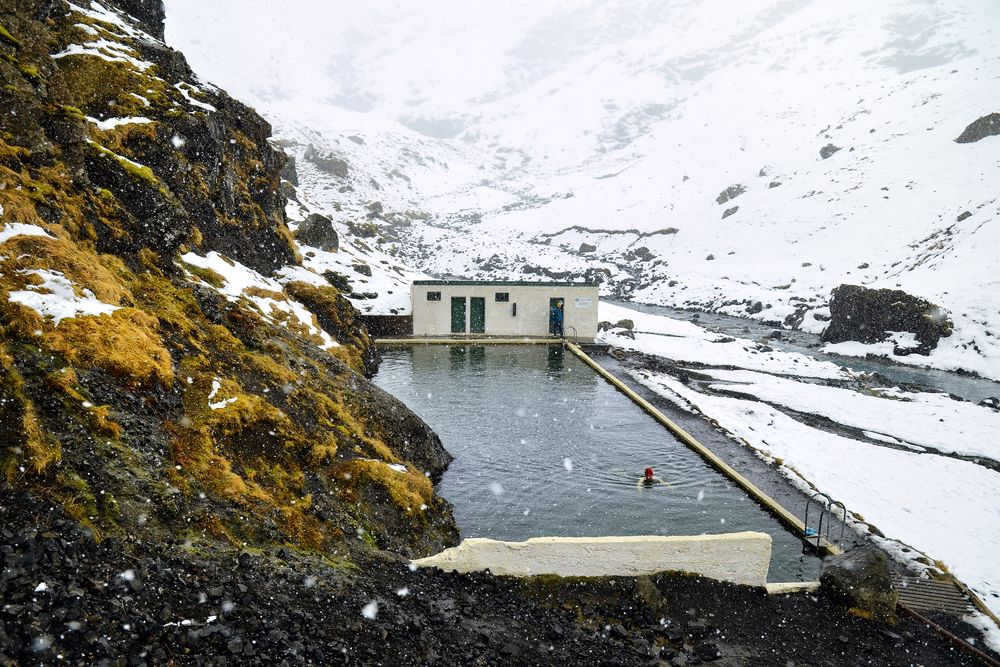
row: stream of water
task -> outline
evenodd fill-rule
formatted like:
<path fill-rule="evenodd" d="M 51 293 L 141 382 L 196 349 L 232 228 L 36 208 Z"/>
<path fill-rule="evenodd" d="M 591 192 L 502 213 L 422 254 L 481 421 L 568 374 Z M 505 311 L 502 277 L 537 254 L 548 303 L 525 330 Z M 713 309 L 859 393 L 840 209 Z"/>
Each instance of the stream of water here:
<path fill-rule="evenodd" d="M 962 375 L 953 372 L 917 366 L 900 365 L 867 358 L 846 357 L 822 353 L 818 349 L 821 343 L 818 335 L 799 331 L 781 330 L 781 338 L 770 339 L 767 344 L 777 350 L 800 353 L 858 371 L 881 374 L 895 383 L 920 387 L 926 391 L 950 393 L 976 403 L 985 398 L 1000 396 L 1000 383 L 991 380 Z M 699 326 L 731 336 L 759 341 L 775 331 L 775 327 L 764 325 L 757 321 L 719 314 L 687 311 L 661 306 L 611 301 L 610 303 L 645 313 L 665 316 L 675 319 L 696 322 Z"/>

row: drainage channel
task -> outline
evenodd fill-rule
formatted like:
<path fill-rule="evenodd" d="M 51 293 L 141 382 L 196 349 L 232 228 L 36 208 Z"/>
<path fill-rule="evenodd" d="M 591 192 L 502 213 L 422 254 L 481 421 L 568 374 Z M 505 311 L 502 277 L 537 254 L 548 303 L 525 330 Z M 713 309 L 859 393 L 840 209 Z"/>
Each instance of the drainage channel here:
<path fill-rule="evenodd" d="M 771 513 L 782 510 L 778 504 L 762 502 L 734 469 L 727 470 L 662 428 L 665 424 L 586 362 L 586 357 L 560 345 L 502 345 L 464 344 L 387 346 L 381 341 L 383 364 L 373 381 L 415 410 L 438 434 L 455 459 L 440 482 L 439 492 L 452 503 L 462 536 L 516 541 L 541 536 L 701 535 L 746 531 L 766 532 L 772 536 L 771 581 L 806 581 L 816 579 L 820 559 L 802 553 L 801 540 Z M 670 485 L 648 489 L 636 487 L 644 467 L 650 467 Z M 794 528 L 794 516 L 786 512 L 785 521 Z"/>

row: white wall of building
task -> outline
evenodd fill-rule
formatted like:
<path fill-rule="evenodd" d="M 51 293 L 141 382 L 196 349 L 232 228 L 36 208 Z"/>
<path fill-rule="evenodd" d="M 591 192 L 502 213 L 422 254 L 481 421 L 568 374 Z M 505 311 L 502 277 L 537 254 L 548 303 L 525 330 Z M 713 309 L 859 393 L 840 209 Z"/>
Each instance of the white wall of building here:
<path fill-rule="evenodd" d="M 413 284 L 411 291 L 413 320 L 413 335 L 418 336 L 436 336 L 461 335 L 452 331 L 452 298 L 465 298 L 466 304 L 465 335 L 470 333 L 471 311 L 470 297 L 483 298 L 485 303 L 485 335 L 537 337 L 549 335 L 550 298 L 564 298 L 564 332 L 567 338 L 593 340 L 597 333 L 598 287 L 581 284 L 539 283 L 535 284 L 513 283 L 481 283 L 467 284 L 442 282 L 428 284 Z M 439 301 L 428 301 L 428 292 L 439 292 L 441 297 Z M 496 301 L 496 293 L 507 293 L 509 301 Z"/>

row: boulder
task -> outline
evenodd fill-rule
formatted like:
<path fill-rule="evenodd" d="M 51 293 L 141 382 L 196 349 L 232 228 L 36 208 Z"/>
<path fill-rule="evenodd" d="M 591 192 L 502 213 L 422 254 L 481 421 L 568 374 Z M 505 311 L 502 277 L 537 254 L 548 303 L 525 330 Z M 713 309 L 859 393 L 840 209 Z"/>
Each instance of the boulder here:
<path fill-rule="evenodd" d="M 368 264 L 359 262 L 352 265 L 352 269 L 357 273 L 368 277 L 372 277 L 372 272 L 371 268 Z"/>
<path fill-rule="evenodd" d="M 851 613 L 865 618 L 888 622 L 895 622 L 895 609 L 899 594 L 892 587 L 891 574 L 887 556 L 877 549 L 864 547 L 840 555 L 830 557 L 825 560 L 820 578 L 821 586 L 820 591 L 830 599 L 847 607 Z"/>
<path fill-rule="evenodd" d="M 295 186 L 298 186 L 299 184 L 296 166 L 296 158 L 292 155 L 288 155 L 287 160 L 280 172 L 281 178 Z"/>
<path fill-rule="evenodd" d="M 743 194 L 746 190 L 746 186 L 739 184 L 733 184 L 725 189 L 717 196 L 716 201 L 719 204 L 723 204 Z"/>
<path fill-rule="evenodd" d="M 725 210 L 721 218 L 724 219 L 734 214 L 739 210 L 739 206 L 734 206 Z"/>
<path fill-rule="evenodd" d="M 328 283 L 345 294 L 352 294 L 353 289 L 346 275 L 330 270 L 326 270 L 322 275 Z"/>
<path fill-rule="evenodd" d="M 634 329 L 634 321 L 630 319 L 623 319 L 615 323 L 614 327 L 626 329 L 630 331 Z"/>
<path fill-rule="evenodd" d="M 978 404 L 980 406 L 990 408 L 994 410 L 1000 411 L 1000 398 L 994 397 L 988 397 L 981 400 Z"/>
<path fill-rule="evenodd" d="M 836 146 L 832 143 L 828 143 L 828 144 L 820 149 L 820 155 L 823 160 L 827 159 L 837 152 L 841 150 L 841 147 Z"/>
<path fill-rule="evenodd" d="M 990 136 L 1000 135 L 1000 113 L 991 113 L 976 120 L 967 127 L 955 141 L 957 143 L 973 143 Z"/>
<path fill-rule="evenodd" d="M 165 8 L 162 0 L 118 0 L 121 7 L 139 21 L 143 28 L 152 35 L 160 40 L 164 39 Z"/>
<path fill-rule="evenodd" d="M 300 244 L 311 246 L 329 252 L 335 252 L 339 250 L 339 238 L 337 233 L 334 229 L 331 220 L 325 216 L 314 213 L 308 216 L 299 226 L 296 232 L 296 238 Z"/>
<path fill-rule="evenodd" d="M 596 246 L 591 244 L 585 243 L 581 243 L 579 250 L 580 253 L 591 253 L 596 251 Z"/>
<path fill-rule="evenodd" d="M 319 153 L 312 144 L 309 144 L 303 155 L 304 159 L 314 164 L 317 168 L 326 173 L 337 178 L 346 178 L 349 173 L 349 165 L 347 161 L 332 155 L 324 155 Z"/>
<path fill-rule="evenodd" d="M 973 215 L 970 211 L 965 211 L 963 212 L 957 216 L 956 220 L 957 222 L 961 222 L 967 219 Z"/>
<path fill-rule="evenodd" d="M 936 347 L 940 338 L 949 336 L 952 331 L 952 324 L 946 312 L 934 303 L 899 290 L 885 289 L 871 289 L 861 286 L 844 284 L 833 290 L 830 305 L 830 324 L 821 336 L 824 342 L 835 343 L 847 341 L 856 341 L 869 344 L 884 341 L 890 337 L 890 332 L 912 332 L 919 343 L 919 347 L 908 351 L 926 355 Z"/>

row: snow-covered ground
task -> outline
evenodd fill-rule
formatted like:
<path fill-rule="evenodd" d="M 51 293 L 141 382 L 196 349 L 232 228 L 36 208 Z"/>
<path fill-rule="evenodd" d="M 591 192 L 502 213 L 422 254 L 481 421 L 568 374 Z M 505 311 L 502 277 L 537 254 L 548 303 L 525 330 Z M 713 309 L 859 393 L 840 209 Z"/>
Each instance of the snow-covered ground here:
<path fill-rule="evenodd" d="M 601 334 L 602 342 L 698 366 L 694 371 L 711 379 L 706 383 L 685 383 L 670 375 L 646 370 L 632 371 L 638 381 L 674 403 L 704 414 L 767 460 L 778 463 L 787 477 L 800 488 L 822 490 L 845 504 L 864 533 L 863 524 L 875 525 L 886 537 L 879 542 L 903 561 L 921 569 L 917 556 L 940 563 L 971 588 L 994 612 L 1000 612 L 1000 474 L 995 468 L 1000 459 L 1000 412 L 937 394 L 904 392 L 894 387 L 872 388 L 853 382 L 862 374 L 786 352 L 754 353 L 758 344 L 711 333 L 698 325 L 600 303 L 600 319 L 615 323 L 626 318 L 634 321 L 634 341 L 620 327 Z M 824 417 L 840 427 L 826 430 L 802 423 L 801 415 Z M 706 354 L 702 350 L 707 344 L 720 351 Z M 975 462 L 988 459 L 994 468 Z M 857 430 L 857 437 L 840 434 Z"/>

